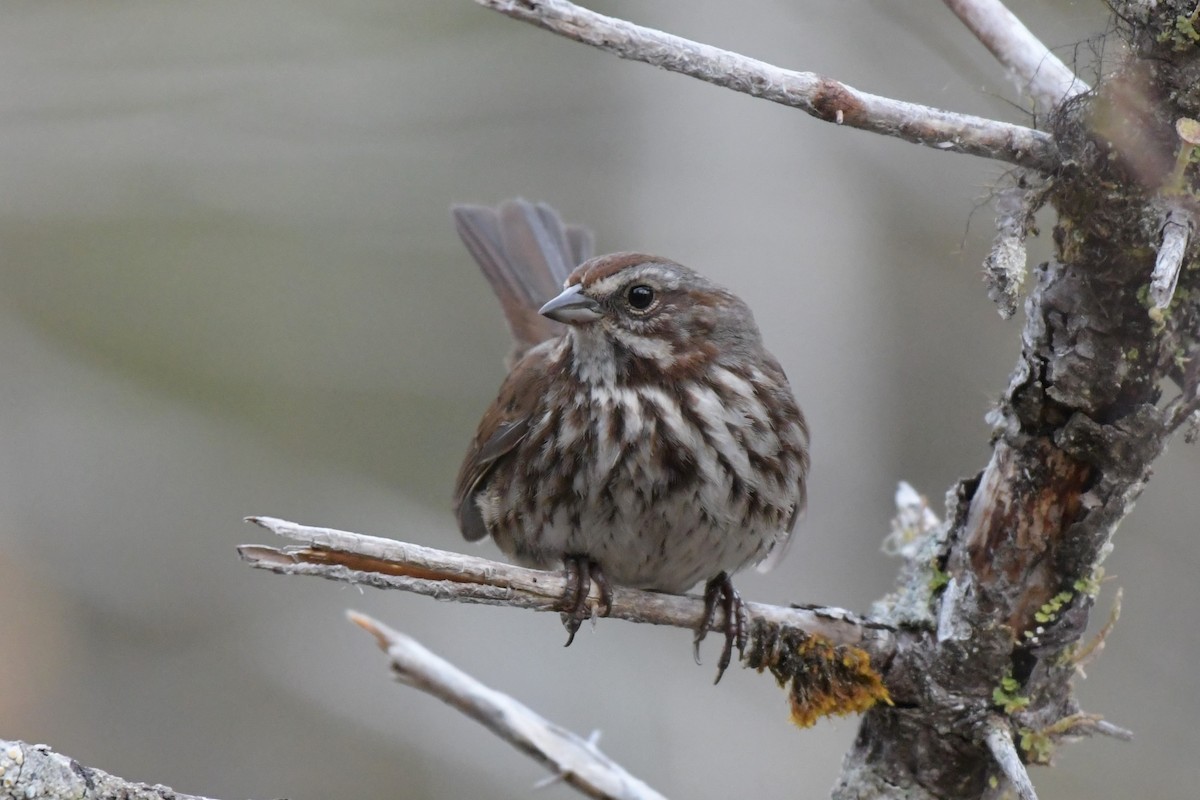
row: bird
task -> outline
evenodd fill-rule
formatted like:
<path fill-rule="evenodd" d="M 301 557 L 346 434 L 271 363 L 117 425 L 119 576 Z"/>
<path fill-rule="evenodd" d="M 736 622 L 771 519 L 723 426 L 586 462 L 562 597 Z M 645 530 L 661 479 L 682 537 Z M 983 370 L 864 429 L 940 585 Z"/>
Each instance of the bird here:
<path fill-rule="evenodd" d="M 592 615 L 587 601 L 593 584 L 599 589 L 598 616 L 611 612 L 613 585 L 680 594 L 704 581 L 705 618 L 694 635 L 695 655 L 720 606 L 724 612 L 725 642 L 718 663 L 717 682 L 730 662 L 734 645 L 743 653 L 749 636 L 745 607 L 730 577 L 751 564 L 767 569 L 781 559 L 806 503 L 809 462 L 809 429 L 780 363 L 765 349 L 750 308 L 737 296 L 693 270 L 667 258 L 627 251 L 594 257 L 594 235 L 585 227 L 566 223 L 550 205 L 513 198 L 494 207 L 458 204 L 451 209 L 457 232 L 498 297 L 515 344 L 506 361 L 509 372 L 472 439 L 457 477 L 453 501 L 459 528 L 468 541 L 491 537 L 506 556 L 530 568 L 565 568 L 566 588 L 560 607 L 570 646 L 582 621 Z"/>

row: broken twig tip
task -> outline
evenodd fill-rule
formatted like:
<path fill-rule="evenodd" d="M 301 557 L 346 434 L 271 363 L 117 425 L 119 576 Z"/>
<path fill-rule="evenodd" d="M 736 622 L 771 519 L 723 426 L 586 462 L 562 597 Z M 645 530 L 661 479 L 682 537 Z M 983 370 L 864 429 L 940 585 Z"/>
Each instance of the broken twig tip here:
<path fill-rule="evenodd" d="M 1103 735 L 1123 741 L 1133 741 L 1135 735 L 1132 731 L 1105 720 L 1098 720 L 1094 725 L 1095 732 L 1099 734 Z"/>
<path fill-rule="evenodd" d="M 346 616 L 351 622 L 369 633 L 374 637 L 379 648 L 385 652 L 389 650 L 393 638 L 390 629 L 377 620 L 369 616 L 351 609 L 346 611 Z"/>
<path fill-rule="evenodd" d="M 253 515 L 244 518 L 244 521 L 251 523 L 263 528 L 276 532 L 282 527 L 294 524 L 281 519 L 269 516 L 257 515 Z"/>
<path fill-rule="evenodd" d="M 1038 800 L 1031 780 L 1018 752 L 1010 728 L 1000 720 L 993 720 L 987 724 L 986 743 L 994 758 L 1020 800 Z"/>
<path fill-rule="evenodd" d="M 1162 237 L 1150 283 L 1150 295 L 1156 309 L 1166 309 L 1172 301 L 1192 233 L 1192 224 L 1190 216 L 1180 208 L 1173 208 L 1167 213 L 1161 229 Z"/>
<path fill-rule="evenodd" d="M 250 544 L 237 546 L 238 555 L 241 559 L 255 566 L 266 568 L 291 566 L 300 563 L 294 555 L 272 547 Z"/>

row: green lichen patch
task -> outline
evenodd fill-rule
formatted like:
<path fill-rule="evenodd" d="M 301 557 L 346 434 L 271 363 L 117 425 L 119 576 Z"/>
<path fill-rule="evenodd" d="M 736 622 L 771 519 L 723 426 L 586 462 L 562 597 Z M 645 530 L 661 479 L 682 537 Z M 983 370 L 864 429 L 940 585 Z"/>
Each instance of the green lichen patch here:
<path fill-rule="evenodd" d="M 1007 714 L 1011 715 L 1028 707 L 1030 703 L 1030 698 L 1020 694 L 1021 685 L 1010 673 L 1001 679 L 1000 685 L 993 689 L 992 697 L 993 703 Z"/>

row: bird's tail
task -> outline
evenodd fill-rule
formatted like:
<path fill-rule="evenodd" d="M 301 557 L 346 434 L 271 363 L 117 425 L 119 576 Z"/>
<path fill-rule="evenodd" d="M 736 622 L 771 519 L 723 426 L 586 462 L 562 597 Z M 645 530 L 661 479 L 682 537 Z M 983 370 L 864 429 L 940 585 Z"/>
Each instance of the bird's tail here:
<path fill-rule="evenodd" d="M 457 231 L 479 265 L 499 299 L 517 347 L 509 357 L 509 367 L 528 349 L 563 332 L 562 325 L 538 314 L 540 307 L 560 292 L 571 270 L 592 256 L 593 234 L 585 227 L 566 224 L 552 207 L 543 203 L 534 204 L 519 198 L 505 200 L 497 207 L 454 205 L 452 209 Z"/>

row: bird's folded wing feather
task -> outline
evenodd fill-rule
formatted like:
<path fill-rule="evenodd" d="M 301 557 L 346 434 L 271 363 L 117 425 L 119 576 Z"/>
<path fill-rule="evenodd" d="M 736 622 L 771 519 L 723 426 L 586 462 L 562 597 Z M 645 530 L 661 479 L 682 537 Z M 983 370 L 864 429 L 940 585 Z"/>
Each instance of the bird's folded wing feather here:
<path fill-rule="evenodd" d="M 488 533 L 476 500 L 477 495 L 486 489 L 488 482 L 497 468 L 501 468 L 519 444 L 528 434 L 533 413 L 541 395 L 539 387 L 544 385 L 547 364 L 546 353 L 547 346 L 533 349 L 517 366 L 501 387 L 498 397 L 484 415 L 458 474 L 454 498 L 454 505 L 460 529 L 467 540 L 472 541 L 484 538 Z"/>

